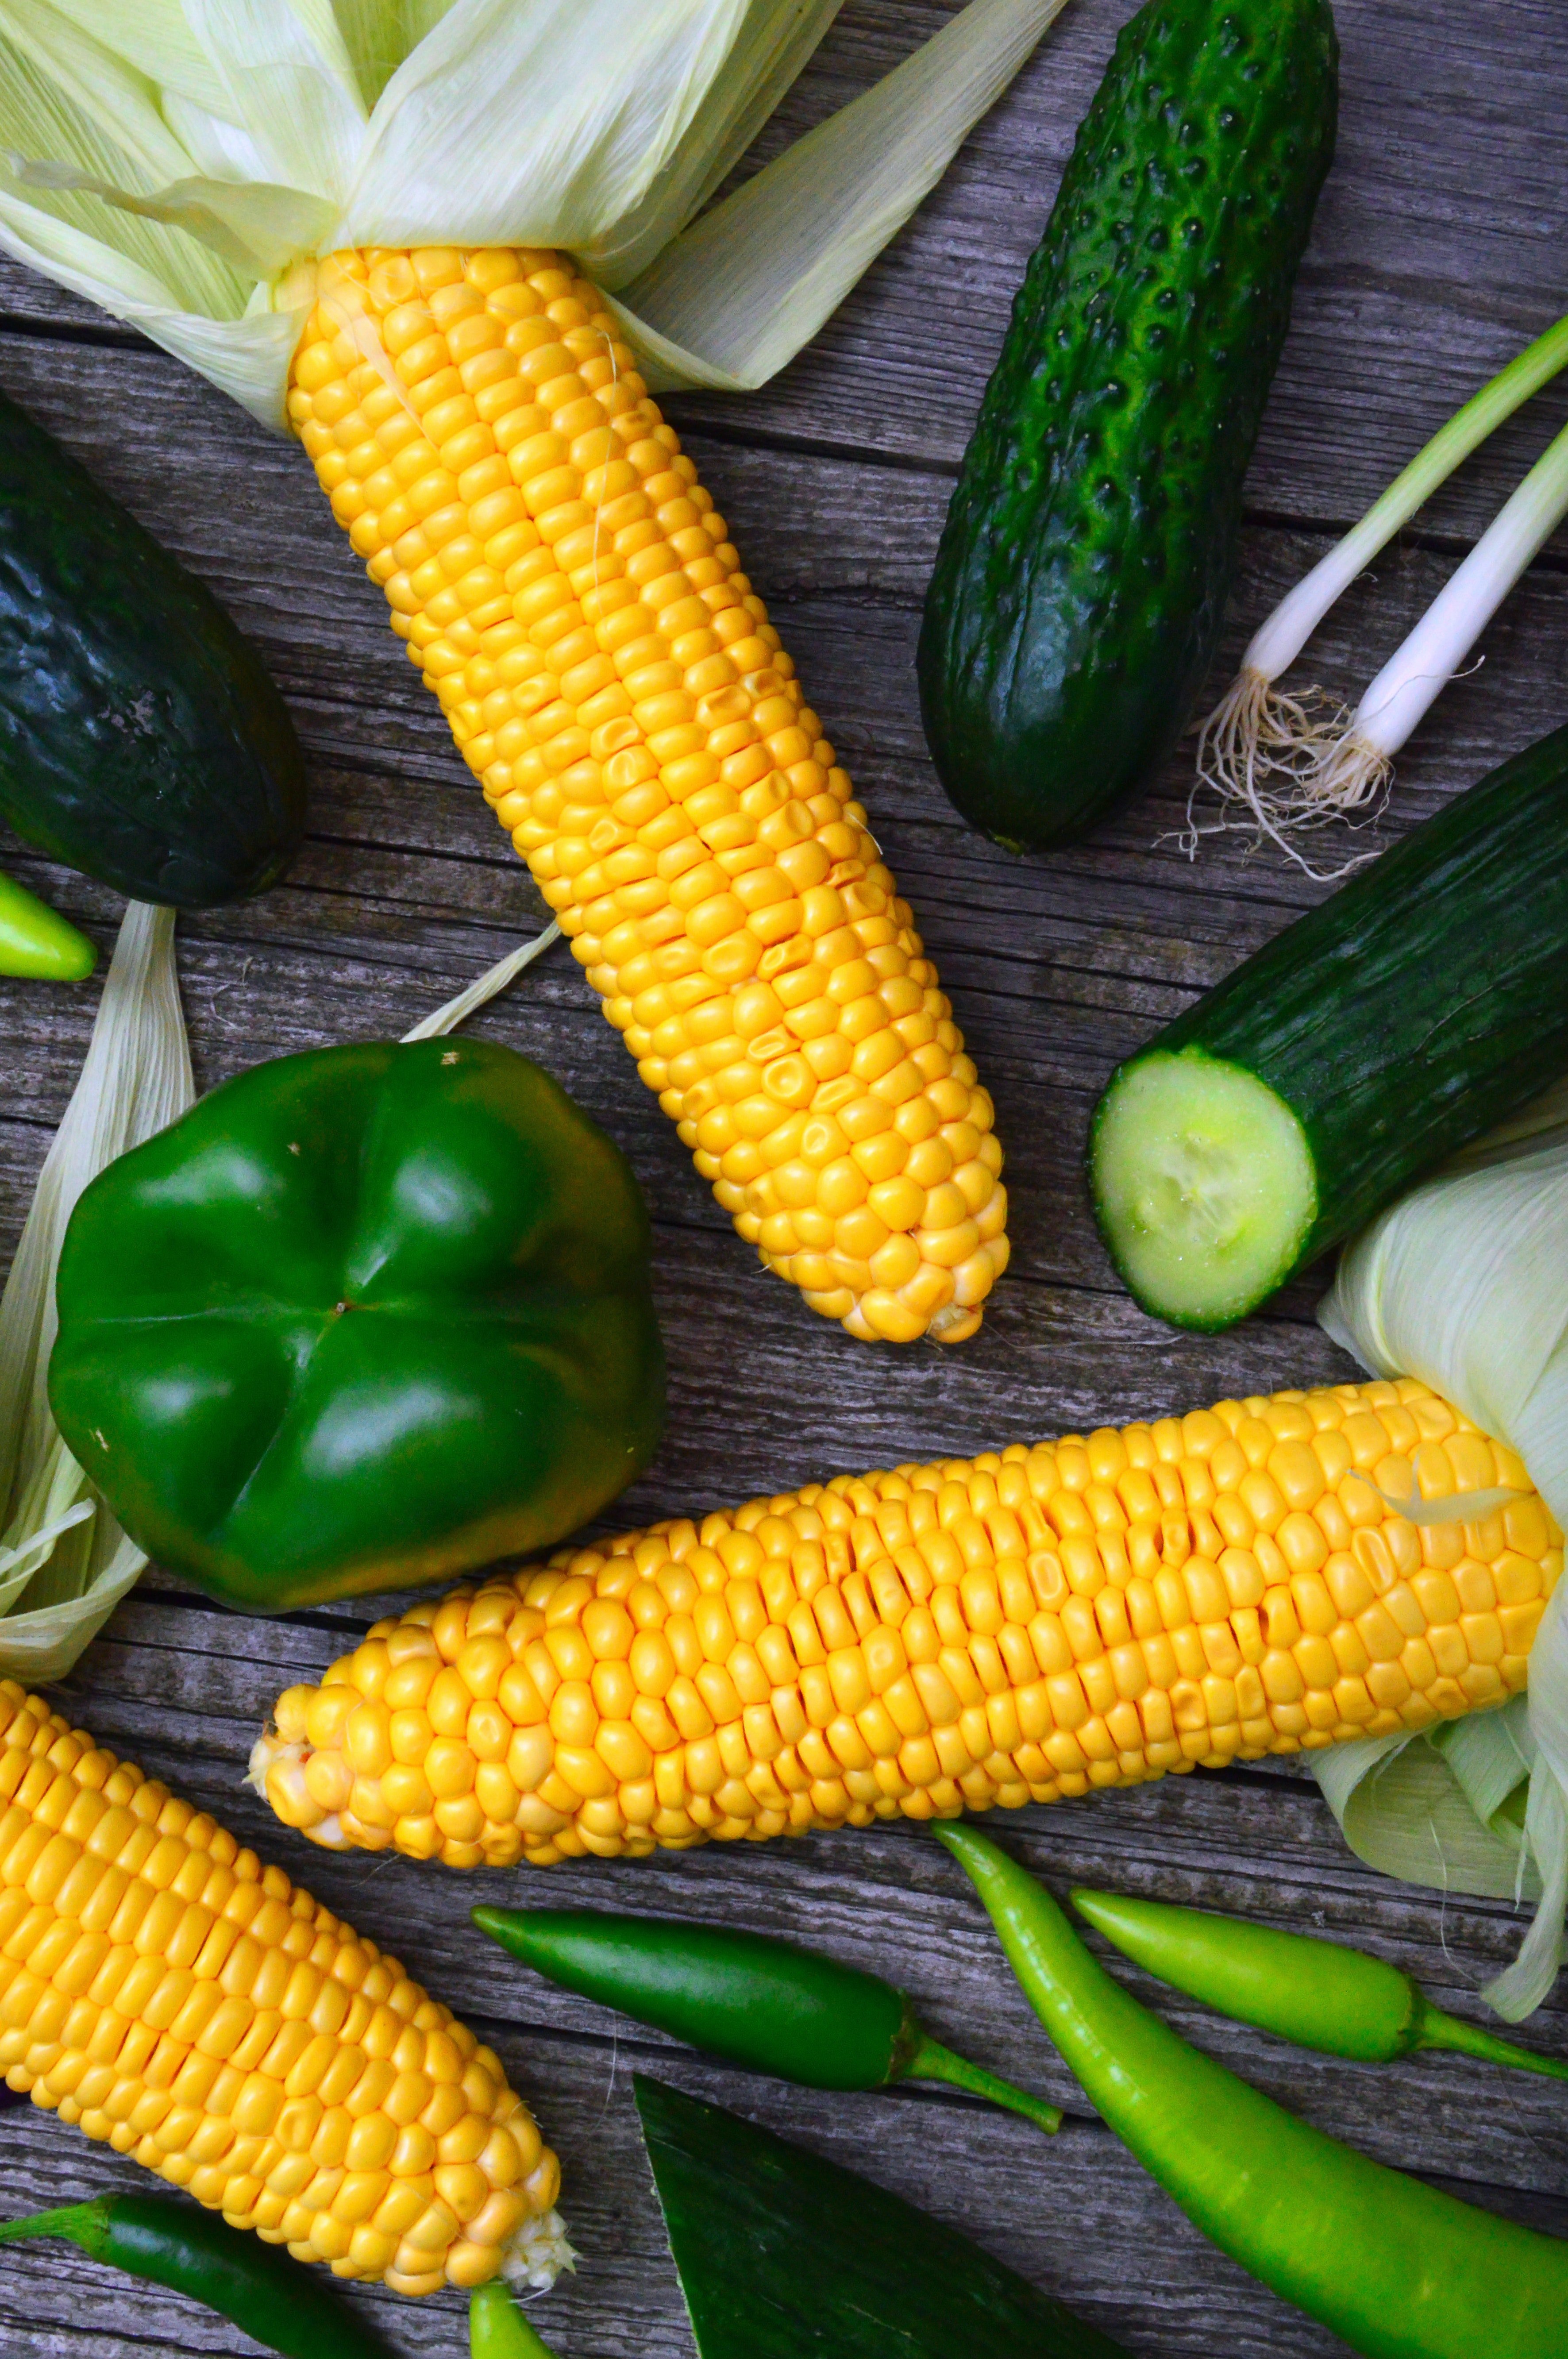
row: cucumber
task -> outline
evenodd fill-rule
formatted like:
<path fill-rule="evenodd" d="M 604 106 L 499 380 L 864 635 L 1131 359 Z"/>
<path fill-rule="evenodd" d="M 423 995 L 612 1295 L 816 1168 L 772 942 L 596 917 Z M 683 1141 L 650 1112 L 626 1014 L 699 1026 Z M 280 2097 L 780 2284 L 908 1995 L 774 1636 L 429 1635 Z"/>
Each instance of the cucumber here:
<path fill-rule="evenodd" d="M 1093 1119 L 1089 1161 L 1095 1215 L 1119 1272 L 1141 1307 L 1176 1325 L 1213 1331 L 1234 1323 L 1302 1266 L 1361 1225 L 1422 1172 L 1568 1071 L 1568 726 L 1503 764 L 1256 954 L 1114 1073 Z"/>
<path fill-rule="evenodd" d="M 280 875 L 301 839 L 305 809 L 304 760 L 283 700 L 256 654 L 214 598 L 44 432 L 0 395 L 0 818 L 36 848 L 137 900 L 189 908 L 222 905 L 260 891 Z"/>
<path fill-rule="evenodd" d="M 1329 0 L 1150 0 L 1119 35 L 1106 75 L 1082 126 L 1043 238 L 1030 264 L 960 473 L 927 596 L 917 664 L 926 734 L 946 794 L 971 823 L 1011 851 L 1040 849 L 1073 839 L 1153 771 L 1181 735 L 1214 654 L 1234 568 L 1244 477 L 1288 324 L 1291 288 L 1334 143 L 1338 50 Z"/>
<path fill-rule="evenodd" d="M 701 2359 L 1127 2359 L 1121 2348 L 948 2227 L 846 2169 L 779 2138 L 762 2127 L 638 2073 L 633 2084 L 657 2191 Z"/>

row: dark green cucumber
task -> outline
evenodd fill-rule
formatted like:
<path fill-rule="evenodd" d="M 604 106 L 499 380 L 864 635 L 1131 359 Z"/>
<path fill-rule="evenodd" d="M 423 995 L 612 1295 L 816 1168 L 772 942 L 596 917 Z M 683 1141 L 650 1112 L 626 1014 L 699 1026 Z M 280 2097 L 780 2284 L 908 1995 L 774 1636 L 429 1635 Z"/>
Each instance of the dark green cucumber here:
<path fill-rule="evenodd" d="M 1562 728 L 1487 776 L 1255 955 L 1115 1072 L 1093 1120 L 1089 1173 L 1101 1230 L 1126 1284 L 1145 1309 L 1178 1325 L 1212 1330 L 1234 1323 L 1303 1265 L 1360 1226 L 1424 1171 L 1568 1071 L 1568 728 Z"/>
<path fill-rule="evenodd" d="M 1030 263 L 952 502 L 926 603 L 918 668 L 926 732 L 942 784 L 963 816 L 1010 850 L 1040 849 L 1074 838 L 1153 771 L 1181 733 L 1213 657 L 1234 569 L 1243 481 L 1288 324 L 1291 288 L 1334 143 L 1338 48 L 1328 0 L 1150 0 L 1120 33 L 1109 69 L 1080 132 L 1042 241 Z"/>
<path fill-rule="evenodd" d="M 637 2074 L 635 2093 L 659 2201 L 701 2359 L 1127 2359 L 1119 2347 L 945 2225 L 836 2164 L 824 2160 L 728 2112 L 687 2097 L 665 2084 Z"/>
<path fill-rule="evenodd" d="M 256 894 L 280 875 L 300 840 L 305 810 L 304 761 L 285 704 L 257 656 L 213 597 L 42 430 L 0 396 L 0 817 L 38 849 L 138 900 L 183 907 L 210 907 Z"/>

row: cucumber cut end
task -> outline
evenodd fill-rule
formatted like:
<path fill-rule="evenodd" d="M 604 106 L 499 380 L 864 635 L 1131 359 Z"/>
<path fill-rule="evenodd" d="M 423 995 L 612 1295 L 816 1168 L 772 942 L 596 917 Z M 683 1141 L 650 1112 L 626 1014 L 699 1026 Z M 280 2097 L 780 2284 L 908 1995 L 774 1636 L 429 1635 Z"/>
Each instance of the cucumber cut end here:
<path fill-rule="evenodd" d="M 1208 1330 L 1230 1325 L 1270 1294 L 1293 1269 L 1317 1214 L 1314 1161 L 1301 1123 L 1287 1103 L 1248 1069 L 1191 1048 L 1138 1058 L 1115 1075 L 1096 1114 L 1091 1153 L 1092 1181 L 1100 1225 L 1123 1278 L 1142 1308 L 1172 1323 Z"/>

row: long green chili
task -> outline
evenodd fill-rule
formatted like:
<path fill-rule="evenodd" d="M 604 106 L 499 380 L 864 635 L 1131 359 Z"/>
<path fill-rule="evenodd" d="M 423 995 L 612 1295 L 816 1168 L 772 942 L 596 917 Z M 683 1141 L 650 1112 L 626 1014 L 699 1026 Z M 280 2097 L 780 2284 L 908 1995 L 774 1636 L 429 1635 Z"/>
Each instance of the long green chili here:
<path fill-rule="evenodd" d="M 768 1937 L 671 1920 L 583 1910 L 507 1910 L 480 1906 L 473 1921 L 517 1958 L 554 1982 L 734 2063 L 814 2088 L 871 2091 L 910 2077 L 943 2081 L 1023 2115 L 1050 2134 L 1061 2127 L 1061 2112 L 949 2050 L 922 2030 L 905 1995 L 877 1977 Z"/>
<path fill-rule="evenodd" d="M 935 1831 L 974 1880 L 1036 2014 L 1105 2120 L 1199 2227 L 1245 2268 L 1373 2359 L 1563 2359 L 1568 2304 L 1568 2245 L 1470 2206 L 1335 2143 L 1192 2049 L 1133 1999 L 1093 1958 L 1051 1897 L 989 1839 L 966 1825 Z"/>
<path fill-rule="evenodd" d="M 503 2281 L 495 2278 L 474 2291 L 470 2302 L 470 2359 L 555 2359 L 549 2346 L 545 2344 Z"/>
<path fill-rule="evenodd" d="M 1552 2077 L 1568 2080 L 1568 2062 L 1513 2044 L 1435 2007 L 1411 1978 L 1391 1964 L 1339 1943 L 1253 1924 L 1230 1916 L 1094 1891 L 1075 1890 L 1069 1896 L 1075 1909 L 1121 1951 L 1157 1977 L 1230 2017 L 1310 2049 L 1359 2061 L 1388 2061 L 1421 2049 L 1454 2050 Z"/>
<path fill-rule="evenodd" d="M 389 2347 L 372 2324 L 350 2310 L 330 2283 L 286 2254 L 226 2223 L 221 2217 L 175 2198 L 107 2192 L 87 2201 L 0 2224 L 0 2244 L 42 2235 L 71 2239 L 94 2259 L 188 2295 L 234 2321 L 256 2341 L 289 2359 L 394 2359 Z"/>

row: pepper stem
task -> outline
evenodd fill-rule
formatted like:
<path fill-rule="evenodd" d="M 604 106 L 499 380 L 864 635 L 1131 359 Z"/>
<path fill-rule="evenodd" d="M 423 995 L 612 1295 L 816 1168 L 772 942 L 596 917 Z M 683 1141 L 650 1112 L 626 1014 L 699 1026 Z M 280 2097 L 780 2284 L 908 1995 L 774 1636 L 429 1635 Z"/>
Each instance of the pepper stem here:
<path fill-rule="evenodd" d="M 1048 2134 L 1056 2134 L 1062 2123 L 1062 2110 L 1007 2083 L 921 2032 L 900 2077 L 932 2079 L 955 2085 L 1029 2119 Z"/>
<path fill-rule="evenodd" d="M 0 2223 L 0 2244 L 38 2236 L 62 2236 L 87 2245 L 98 2206 L 90 2201 L 48 2211 L 17 2220 Z"/>
<path fill-rule="evenodd" d="M 1416 2043 L 1419 2048 L 1455 2050 L 1499 2064 L 1521 2069 L 1561 2080 L 1568 2080 L 1568 2061 L 1529 2050 L 1429 2005 L 1424 2010 Z"/>

